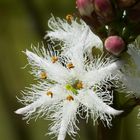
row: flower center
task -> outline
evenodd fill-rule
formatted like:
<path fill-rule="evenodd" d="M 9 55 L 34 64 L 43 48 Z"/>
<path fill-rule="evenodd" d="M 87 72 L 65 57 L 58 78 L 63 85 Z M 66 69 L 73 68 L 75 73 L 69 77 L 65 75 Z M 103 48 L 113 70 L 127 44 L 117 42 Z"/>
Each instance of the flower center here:
<path fill-rule="evenodd" d="M 82 81 L 77 80 L 74 84 L 68 84 L 65 86 L 66 90 L 73 92 L 73 94 L 77 95 L 78 93 L 77 89 L 78 90 L 79 90 L 83 89 L 83 85 Z"/>
<path fill-rule="evenodd" d="M 77 89 L 79 90 L 83 88 L 83 84 L 82 81 L 76 81 L 76 82 L 73 86 Z"/>

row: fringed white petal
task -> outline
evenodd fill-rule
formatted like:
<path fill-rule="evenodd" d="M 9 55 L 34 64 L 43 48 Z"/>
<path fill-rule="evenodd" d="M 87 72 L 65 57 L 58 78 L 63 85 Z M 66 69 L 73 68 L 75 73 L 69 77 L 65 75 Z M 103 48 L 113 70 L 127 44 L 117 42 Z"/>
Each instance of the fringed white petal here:
<path fill-rule="evenodd" d="M 108 105 L 99 98 L 96 93 L 95 93 L 91 90 L 84 90 L 86 91 L 82 90 L 84 91 L 80 91 L 77 99 L 78 99 L 80 103 L 87 107 L 89 109 L 94 121 L 96 121 L 98 118 L 103 121 L 106 121 L 108 126 L 111 125 L 111 121 L 112 117 L 111 116 L 119 115 L 119 114 L 123 112 L 121 111 L 116 110 Z"/>
<path fill-rule="evenodd" d="M 74 72 L 75 70 L 77 77 L 79 74 L 83 74 L 85 72 L 84 67 L 84 50 L 85 42 L 89 33 L 89 30 L 87 30 L 83 32 L 82 35 L 80 42 L 75 45 L 73 49 L 70 49 L 72 50 L 68 52 L 71 54 L 68 54 L 74 66 Z"/>
<path fill-rule="evenodd" d="M 134 96 L 139 97 L 140 97 L 140 77 L 133 76 L 127 75 L 122 74 L 121 76 L 121 80 L 122 82 L 125 86 L 129 92 L 129 93 L 133 93 Z"/>
<path fill-rule="evenodd" d="M 39 99 L 28 105 L 15 111 L 16 114 L 21 114 L 25 117 L 22 118 L 25 119 L 29 121 L 31 119 L 36 118 L 36 119 L 44 113 L 44 111 L 42 108 L 45 104 L 45 107 L 47 107 L 54 103 L 54 99 L 51 99 L 51 97 L 45 96 L 44 97 L 40 97 Z M 46 114 L 50 111 L 48 110 L 49 111 L 45 112 L 45 115 Z"/>
<path fill-rule="evenodd" d="M 36 93 L 32 93 L 32 95 L 26 95 L 26 97 L 23 96 L 23 98 L 18 100 L 20 101 L 24 104 L 26 105 L 26 106 L 15 111 L 16 114 L 20 114 L 24 115 L 24 119 L 28 119 L 29 120 L 33 118 L 37 118 L 36 119 L 40 116 L 44 116 L 48 117 L 47 116 L 50 112 L 51 111 L 52 111 L 54 107 L 55 109 L 55 104 L 56 104 L 65 99 L 66 98 L 65 91 L 64 89 L 58 86 L 55 86 L 51 88 L 48 90 L 52 92 L 52 97 L 51 95 L 47 95 L 47 91 L 44 90 L 40 91 L 38 90 L 33 92 L 38 92 Z M 31 102 L 30 104 L 28 103 Z M 31 97 L 32 96 L 34 97 Z"/>
<path fill-rule="evenodd" d="M 121 73 L 121 77 L 120 77 L 123 83 L 126 88 L 127 91 L 128 89 L 128 93 L 132 94 L 137 97 L 140 97 L 140 85 L 139 87 L 140 83 L 140 50 L 139 50 L 137 42 L 132 43 L 134 44 L 129 44 L 128 47 L 128 53 L 130 54 L 132 62 L 133 62 L 133 66 L 131 66 L 127 65 L 127 66 L 123 68 L 123 73 Z"/>
<path fill-rule="evenodd" d="M 89 85 L 93 85 L 97 83 L 99 83 L 103 81 L 108 77 L 112 75 L 112 80 L 115 74 L 116 75 L 118 70 L 121 68 L 122 64 L 122 63 L 121 61 L 117 61 L 115 62 L 114 62 L 110 64 L 108 64 L 108 66 L 103 67 L 96 69 L 94 69 L 88 72 L 84 75 L 82 76 L 84 77 L 81 77 L 82 80 Z"/>
<path fill-rule="evenodd" d="M 94 46 L 102 48 L 103 47 L 102 42 L 99 38 L 99 37 L 94 34 L 93 33 L 86 24 L 83 20 L 79 20 L 81 21 L 79 22 L 76 20 L 72 20 L 70 25 L 66 20 L 62 20 L 59 18 L 55 18 L 52 16 L 49 21 L 48 24 L 49 28 L 53 31 L 48 31 L 45 37 L 46 39 L 48 35 L 51 39 L 52 40 L 60 41 L 64 42 L 64 46 L 68 47 L 64 49 L 68 50 L 66 49 L 69 48 L 75 48 L 72 46 L 74 46 L 79 42 L 81 41 L 82 34 L 87 30 L 89 30 L 89 35 L 88 33 L 87 37 L 85 41 L 85 45 L 84 48 L 90 50 Z"/>
<path fill-rule="evenodd" d="M 131 56 L 135 63 L 135 65 L 136 65 L 138 70 L 140 71 L 140 51 L 137 45 L 136 47 L 134 44 L 130 44 L 129 46 L 128 44 L 128 52 Z"/>
<path fill-rule="evenodd" d="M 55 64 L 48 60 L 44 58 L 42 58 L 30 51 L 26 50 L 26 52 L 25 52 L 28 57 L 28 58 L 30 65 L 31 65 L 35 68 L 33 69 L 39 69 L 41 72 L 41 70 L 47 72 L 47 74 L 48 78 L 60 83 L 62 83 L 66 82 L 69 78 L 69 73 L 67 69 L 60 64 L 59 63 L 55 63 Z"/>
<path fill-rule="evenodd" d="M 35 112 L 38 107 L 39 107 L 46 102 L 49 104 L 50 100 L 51 102 L 50 97 L 48 99 L 47 95 L 46 97 L 42 97 L 36 101 L 26 106 L 15 111 L 16 114 L 25 114 L 31 112 Z"/>
<path fill-rule="evenodd" d="M 57 112 L 55 112 L 55 113 L 51 115 L 52 120 L 54 120 L 54 123 L 53 121 L 51 128 L 50 126 L 50 131 L 52 131 L 48 134 L 55 134 L 53 135 L 57 136 L 57 140 L 64 140 L 66 136 L 66 132 L 67 133 L 72 137 L 74 137 L 77 132 L 75 132 L 79 129 L 78 128 L 76 124 L 77 118 L 76 119 L 77 110 L 79 106 L 79 104 L 74 101 L 68 101 L 66 100 L 60 104 L 58 108 Z"/>
<path fill-rule="evenodd" d="M 77 114 L 81 117 L 86 113 L 85 117 L 87 120 L 90 114 L 94 121 L 94 123 L 98 119 L 107 123 L 107 127 L 111 125 L 112 116 L 118 115 L 123 112 L 116 110 L 110 106 L 113 100 L 112 93 L 109 89 L 112 85 L 113 82 L 118 80 L 118 73 L 123 65 L 121 61 L 118 61 L 114 58 L 109 58 L 101 56 L 97 58 L 90 57 L 88 51 L 91 54 L 92 47 L 103 47 L 101 40 L 97 36 L 93 34 L 88 26 L 81 19 L 79 22 L 76 20 L 72 20 L 70 24 L 66 20 L 62 20 L 59 18 L 55 19 L 53 16 L 49 21 L 49 26 L 52 31 L 47 32 L 46 36 L 50 37 L 50 40 L 52 44 L 59 42 L 62 48 L 63 49 L 57 51 L 53 48 L 49 47 L 47 51 L 44 48 L 40 49 L 35 47 L 33 52 L 26 50 L 25 54 L 27 55 L 29 63 L 32 67 L 32 74 L 38 77 L 38 73 L 42 72 L 42 77 L 39 84 L 30 88 L 23 92 L 23 98 L 18 100 L 26 106 L 19 109 L 14 113 L 23 114 L 24 119 L 29 119 L 41 117 L 52 120 L 52 123 L 50 127 L 50 134 L 54 134 L 57 140 L 64 140 L 67 133 L 73 138 L 77 133 L 78 128 L 76 124 L 77 120 Z M 57 57 L 57 59 L 53 64 L 52 58 Z M 72 99 L 68 100 L 72 95 Z M 84 114 L 79 114 L 84 112 Z"/>

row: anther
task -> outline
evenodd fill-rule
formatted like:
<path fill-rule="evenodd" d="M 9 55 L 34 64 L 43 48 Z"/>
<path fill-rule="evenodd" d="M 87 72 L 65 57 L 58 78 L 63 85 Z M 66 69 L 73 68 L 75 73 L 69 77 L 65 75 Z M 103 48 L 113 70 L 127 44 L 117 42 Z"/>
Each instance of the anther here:
<path fill-rule="evenodd" d="M 66 16 L 66 20 L 71 23 L 73 19 L 73 16 L 69 14 L 67 15 Z"/>
<path fill-rule="evenodd" d="M 56 63 L 54 62 L 58 61 L 58 57 L 56 56 L 52 56 L 51 59 L 52 63 Z"/>
<path fill-rule="evenodd" d="M 69 95 L 65 98 L 67 99 L 65 100 L 72 101 L 74 100 L 73 96 Z"/>
<path fill-rule="evenodd" d="M 74 65 L 72 63 L 68 63 L 67 66 L 68 69 L 70 69 L 74 68 Z"/>
<path fill-rule="evenodd" d="M 42 79 L 46 79 L 47 77 L 47 73 L 45 72 L 41 72 L 40 75 L 41 80 Z"/>
<path fill-rule="evenodd" d="M 49 90 L 46 94 L 46 95 L 51 97 L 52 98 L 53 97 L 53 93 L 50 91 Z"/>
<path fill-rule="evenodd" d="M 79 81 L 76 85 L 77 90 L 78 89 L 82 89 L 83 88 L 83 84 L 82 81 Z"/>

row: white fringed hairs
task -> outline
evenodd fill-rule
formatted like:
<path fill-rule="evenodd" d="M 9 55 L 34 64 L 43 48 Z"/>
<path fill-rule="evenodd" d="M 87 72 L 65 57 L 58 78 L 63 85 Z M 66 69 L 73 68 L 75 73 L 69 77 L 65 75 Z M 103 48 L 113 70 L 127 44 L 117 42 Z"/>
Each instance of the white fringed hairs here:
<path fill-rule="evenodd" d="M 49 45 L 46 51 L 44 47 L 40 48 L 33 48 L 33 52 L 26 50 L 25 53 L 32 68 L 32 73 L 39 81 L 37 85 L 34 85 L 23 92 L 23 96 L 22 99 L 18 99 L 26 106 L 15 111 L 15 113 L 24 115 L 24 119 L 29 120 L 33 118 L 43 117 L 47 119 L 51 119 L 52 123 L 49 129 L 51 131 L 47 134 L 54 134 L 57 138 L 57 140 L 64 140 L 67 132 L 73 139 L 77 133 L 78 128 L 77 125 L 78 121 L 77 116 L 83 117 L 87 120 L 89 116 L 93 119 L 94 123 L 98 119 L 104 122 L 107 126 L 111 125 L 112 116 L 119 115 L 122 111 L 116 110 L 110 106 L 113 100 L 112 90 L 107 87 L 112 87 L 114 81 L 118 81 L 118 72 L 122 65 L 122 62 L 119 61 L 111 57 L 112 58 L 103 57 L 103 55 L 96 57 L 91 57 L 91 48 L 94 46 L 101 48 L 102 47 L 102 43 L 100 39 L 90 31 L 89 27 L 81 20 L 79 24 L 76 20 L 72 20 L 70 24 L 65 20 L 57 19 L 52 17 L 49 22 L 49 26 L 52 31 L 47 32 L 47 36 L 51 37 L 51 41 L 60 41 L 62 45 L 62 50 L 56 50 L 54 46 Z"/>

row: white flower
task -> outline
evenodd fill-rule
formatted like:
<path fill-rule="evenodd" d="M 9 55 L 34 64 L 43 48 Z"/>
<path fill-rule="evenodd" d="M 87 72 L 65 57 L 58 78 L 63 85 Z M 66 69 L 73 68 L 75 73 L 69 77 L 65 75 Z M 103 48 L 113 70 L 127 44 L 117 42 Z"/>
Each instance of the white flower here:
<path fill-rule="evenodd" d="M 137 97 L 140 97 L 140 85 L 139 87 L 140 83 L 140 50 L 139 50 L 137 42 L 133 43 L 135 44 L 129 44 L 128 47 L 128 53 L 130 56 L 129 60 L 129 64 L 127 64 L 127 67 L 126 65 L 124 69 L 123 67 L 123 73 L 121 73 L 121 79 L 123 83 L 129 92 L 130 93 Z"/>
<path fill-rule="evenodd" d="M 69 48 L 73 49 L 76 43 L 77 44 L 80 40 L 81 42 L 81 37 L 83 33 L 84 32 L 89 30 L 88 34 L 87 32 L 87 37 L 85 41 L 84 49 L 87 50 L 87 48 L 89 52 L 91 52 L 91 48 L 95 47 L 99 47 L 101 50 L 103 46 L 103 44 L 99 37 L 94 34 L 86 24 L 83 20 L 74 19 L 72 18 L 70 22 L 70 24 L 67 20 L 63 19 L 63 20 L 59 18 L 54 18 L 54 16 L 52 16 L 48 22 L 48 25 L 51 30 L 49 31 L 47 31 L 45 38 L 50 37 L 51 41 L 60 41 L 64 43 L 65 51 Z"/>
<path fill-rule="evenodd" d="M 70 46 L 70 42 L 65 46 L 63 50 L 57 50 L 49 45 L 46 51 L 44 47 L 39 50 L 39 48 L 34 48 L 34 53 L 30 51 L 26 50 L 25 54 L 27 55 L 29 63 L 32 68 L 32 74 L 41 79 L 38 85 L 34 85 L 23 92 L 23 96 L 22 99 L 18 99 L 26 106 L 21 108 L 16 111 L 17 114 L 23 114 L 25 119 L 29 120 L 33 118 L 43 117 L 47 119 L 51 119 L 52 123 L 49 129 L 50 130 L 50 134 L 54 134 L 58 140 L 64 140 L 66 136 L 66 133 L 73 137 L 77 134 L 77 130 L 80 130 L 77 126 L 78 121 L 77 119 L 77 115 L 87 120 L 90 115 L 95 123 L 98 119 L 106 123 L 107 127 L 111 125 L 112 116 L 119 115 L 122 111 L 115 110 L 115 109 L 109 106 L 112 102 L 113 98 L 111 88 L 114 81 L 118 80 L 118 70 L 121 68 L 122 64 L 121 62 L 115 59 L 101 56 L 97 58 L 89 59 L 87 55 L 85 47 L 87 44 L 87 35 L 90 30 L 83 29 L 83 33 L 79 37 L 77 42 L 73 43 L 66 52 L 65 47 L 69 44 Z M 73 21 L 75 25 L 79 25 Z M 81 27 L 77 27 L 78 29 Z M 71 31 L 71 25 L 70 28 Z"/>

